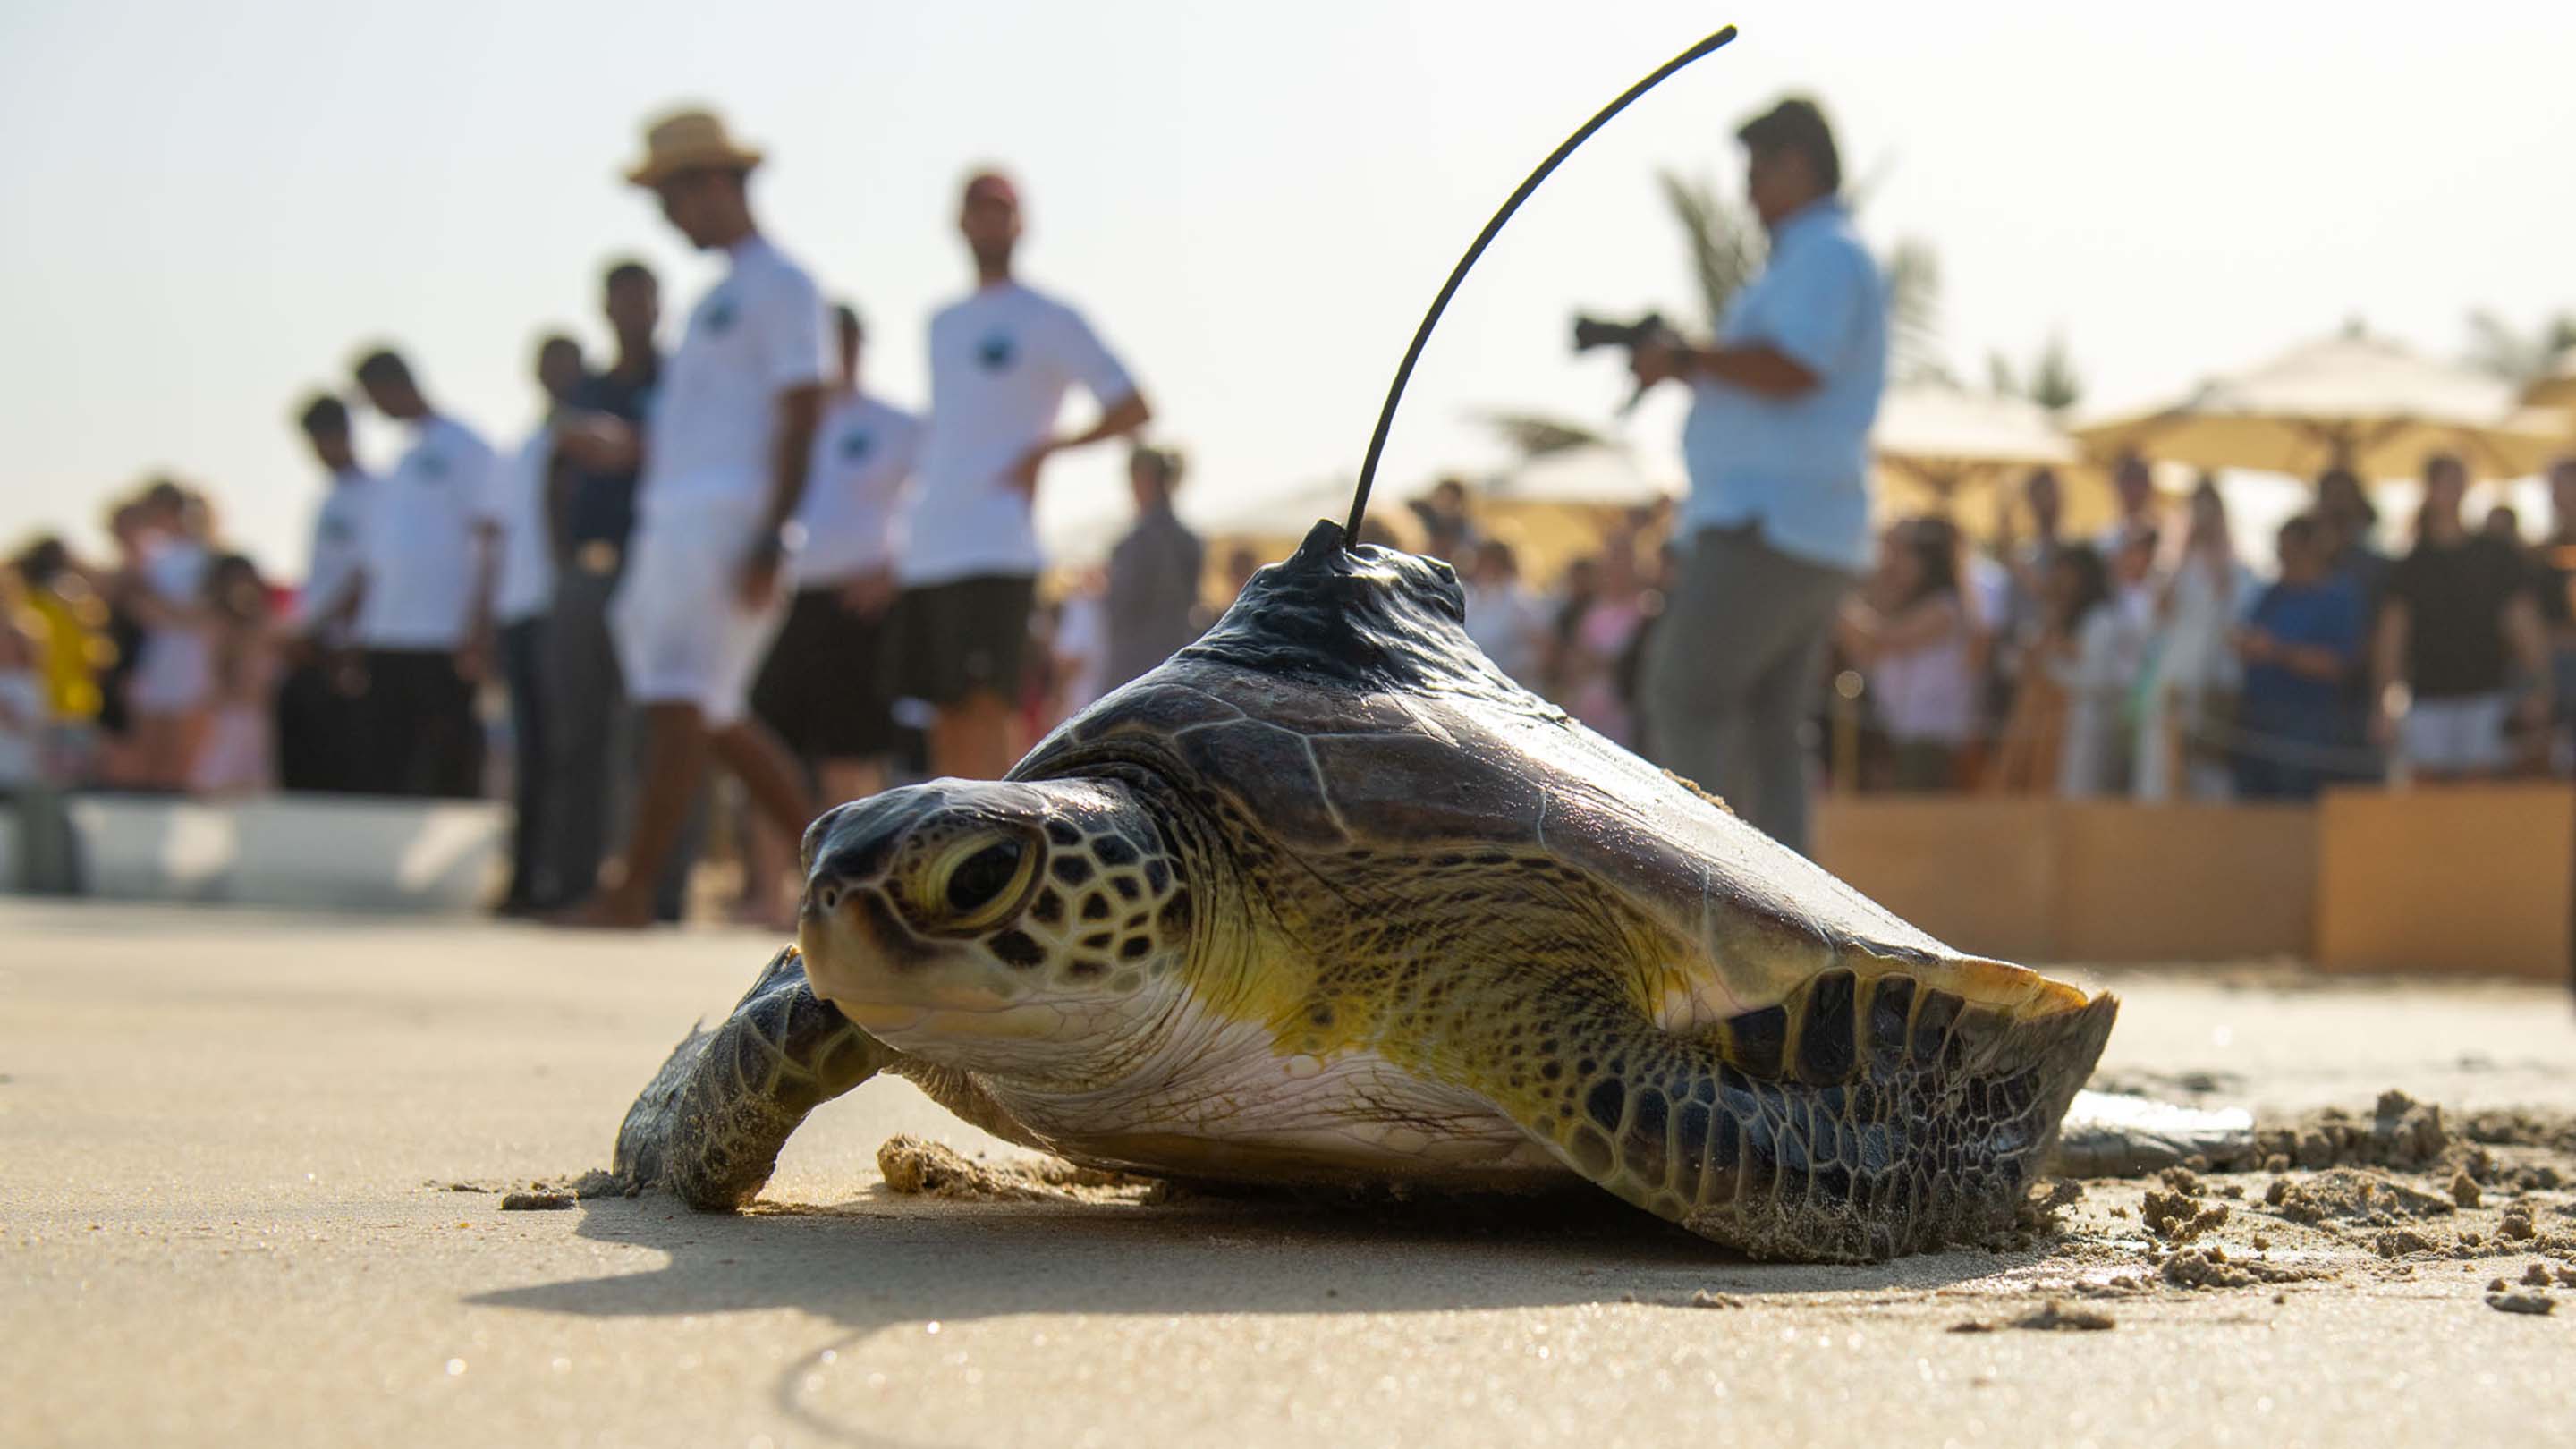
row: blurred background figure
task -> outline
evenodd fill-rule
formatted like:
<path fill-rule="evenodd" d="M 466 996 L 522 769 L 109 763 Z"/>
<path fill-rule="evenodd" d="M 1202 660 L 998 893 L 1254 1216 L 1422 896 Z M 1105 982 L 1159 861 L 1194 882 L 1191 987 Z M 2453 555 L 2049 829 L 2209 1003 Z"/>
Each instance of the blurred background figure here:
<path fill-rule="evenodd" d="M 148 487 L 141 499 L 140 566 L 129 587 L 125 605 L 143 628 L 138 660 L 125 688 L 132 719 L 135 785 L 148 790 L 177 791 L 186 788 L 190 765 L 205 732 L 211 686 L 207 619 L 202 602 L 206 573 L 212 561 L 208 538 L 212 517 L 204 504 L 172 481 L 162 480 Z"/>
<path fill-rule="evenodd" d="M 1408 504 L 1424 534 L 1420 551 L 1430 556 L 1458 563 L 1466 562 L 1479 538 L 1470 511 L 1469 493 L 1464 480 L 1453 476 L 1440 478 L 1426 494 Z"/>
<path fill-rule="evenodd" d="M 1893 788 L 1905 792 L 1943 791 L 1958 787 L 1963 753 L 1975 736 L 1979 716 L 1976 612 L 1962 590 L 1959 577 L 1960 540 L 1955 529 L 1939 519 L 1917 519 L 1891 527 L 1882 537 L 1878 569 L 1862 590 L 1844 605 L 1838 633 L 1844 652 L 1863 669 L 1869 698 L 1893 745 Z"/>
<path fill-rule="evenodd" d="M 98 591 L 59 537 L 46 536 L 32 543 L 15 562 L 22 627 L 34 642 L 44 683 L 45 736 L 39 758 L 43 773 L 57 784 L 74 785 L 90 783 L 97 763 L 99 717 L 104 701 L 99 677 L 114 660 L 114 649 L 106 634 L 108 610 Z"/>
<path fill-rule="evenodd" d="M 373 408 L 410 430 L 411 443 L 391 471 L 369 488 L 355 641 L 364 652 L 367 681 L 361 772 L 372 794 L 472 798 L 480 796 L 484 748 L 473 697 L 486 669 L 471 633 L 492 574 L 489 551 L 476 529 L 495 456 L 474 430 L 434 407 L 402 355 L 380 349 L 360 359 L 354 378 Z"/>
<path fill-rule="evenodd" d="M 205 737 L 191 764 L 188 786 L 196 794 L 212 796 L 256 794 L 276 786 L 271 724 L 282 663 L 279 634 L 268 586 L 251 560 L 241 554 L 227 554 L 213 561 L 207 574 L 203 604 L 210 658 L 210 710 Z"/>
<path fill-rule="evenodd" d="M 2232 632 L 2253 598 L 2254 576 L 2236 556 L 2223 498 L 2213 480 L 2203 476 L 2190 498 L 2186 527 L 2174 565 L 2150 582 L 2155 594 L 2140 701 L 2134 794 L 2143 801 L 2225 798 L 2232 782 L 2225 736 L 2238 685 L 2238 660 L 2230 644 Z"/>
<path fill-rule="evenodd" d="M 754 710 L 819 779 L 823 798 L 835 803 L 860 798 L 886 787 L 885 761 L 902 745 L 893 710 L 886 616 L 895 598 L 893 523 L 916 462 L 922 426 L 915 416 L 867 391 L 863 379 L 865 329 L 857 311 L 843 304 L 833 311 L 841 376 L 814 437 L 804 509 L 797 595 L 754 689 Z"/>
<path fill-rule="evenodd" d="M 11 801 L 47 782 L 45 739 L 52 719 L 44 667 L 44 640 L 31 628 L 33 613 L 23 595 L 23 577 L 15 566 L 0 575 L 0 801 Z"/>
<path fill-rule="evenodd" d="M 839 371 L 821 293 L 803 268 L 763 235 L 748 190 L 763 153 L 736 142 L 718 116 L 684 109 L 647 126 L 644 158 L 627 172 L 629 184 L 654 193 L 664 217 L 692 247 L 724 255 L 727 273 L 698 303 L 649 414 L 629 560 L 611 617 L 625 685 L 644 715 L 643 778 L 618 880 L 570 919 L 586 925 L 632 929 L 654 920 L 657 885 L 682 846 L 691 809 L 716 761 L 740 782 L 770 829 L 797 836 L 816 812 L 812 794 L 782 743 L 750 713 L 749 692 L 781 617 L 789 527 L 799 514 L 821 410 Z"/>
<path fill-rule="evenodd" d="M 1107 636 L 1103 691 L 1113 690 L 1147 672 L 1196 639 L 1202 628 L 1199 606 L 1206 554 L 1202 541 L 1174 512 L 1174 499 L 1186 468 L 1181 453 L 1139 445 L 1129 451 L 1128 475 L 1136 512 L 1136 522 L 1111 550 L 1106 577 Z"/>
<path fill-rule="evenodd" d="M 885 788 L 887 761 L 904 743 L 894 712 L 884 619 L 895 595 L 892 570 L 894 515 L 915 463 L 921 426 L 914 416 L 866 392 L 862 384 L 864 325 L 855 310 L 843 304 L 833 309 L 840 376 L 814 434 L 802 513 L 797 592 L 753 688 L 752 711 L 782 741 L 817 785 L 820 800 L 835 803 L 864 797 Z M 741 912 L 747 920 L 777 926 L 792 925 L 795 838 L 755 827 L 745 832 L 749 845 Z"/>
<path fill-rule="evenodd" d="M 1467 634 L 1504 673 L 1532 690 L 1543 685 L 1539 664 L 1547 631 L 1544 608 L 1523 584 L 1517 552 L 1506 542 L 1490 538 L 1476 545 L 1464 582 Z"/>
<path fill-rule="evenodd" d="M 2550 643 L 2553 704 L 2553 725 L 2549 767 L 2558 776 L 2576 772 L 2576 455 L 2555 459 L 2547 475 L 2552 509 L 2552 532 L 2537 551 L 2534 577 L 2537 602 Z"/>
<path fill-rule="evenodd" d="M 1634 536 L 1622 527 L 1609 533 L 1579 598 L 1571 596 L 1560 623 L 1558 654 L 1554 669 L 1560 705 L 1586 725 L 1621 745 L 1633 745 L 1636 729 L 1621 671 L 1645 619 L 1643 587 L 1638 573 Z"/>
<path fill-rule="evenodd" d="M 1888 350 L 1886 284 L 1839 198 L 1842 171 L 1831 131 L 1814 103 L 1793 97 L 1743 126 L 1749 198 L 1769 236 L 1769 262 L 1733 298 L 1713 346 L 1642 344 L 1631 360 L 1640 389 L 1678 378 L 1692 390 L 1682 446 L 1691 487 L 1680 525 L 1689 537 L 1644 684 L 1661 762 L 1723 796 L 1742 817 L 1793 849 L 1807 849 L 1808 765 L 1802 726 L 1842 598 L 1870 561 L 1867 439 L 1885 382 Z"/>
<path fill-rule="evenodd" d="M 541 417 L 514 453 L 494 466 L 478 523 L 488 549 L 496 552 L 490 595 L 478 605 L 475 652 L 494 661 L 508 697 L 511 748 L 512 860 L 510 880 L 498 909 L 504 915 L 530 915 L 565 905 L 566 891 L 554 875 L 550 846 L 555 835 L 551 693 L 546 677 L 548 613 L 555 586 L 559 536 L 552 506 L 558 460 L 556 429 L 588 375 L 581 348 L 573 338 L 556 332 L 540 339 L 533 361 Z"/>
<path fill-rule="evenodd" d="M 600 299 L 616 350 L 611 366 L 582 380 L 553 427 L 557 464 L 549 473 L 548 514 L 559 554 L 545 637 L 548 732 L 555 759 L 548 771 L 549 871 L 568 905 L 595 891 L 612 840 L 621 840 L 643 766 L 641 724 L 630 704 L 610 622 L 610 607 L 625 573 L 648 413 L 661 381 L 663 362 L 656 339 L 660 315 L 658 279 L 642 264 L 623 260 L 606 269 Z M 655 894 L 656 919 L 675 922 L 683 905 L 679 879 L 705 824 L 700 807 L 687 825 Z"/>
<path fill-rule="evenodd" d="M 2510 761 L 2508 725 L 2542 726 L 2547 718 L 2550 674 L 2546 638 L 2527 572 L 2514 547 L 2468 530 L 2461 515 L 2468 476 L 2458 458 L 2436 454 L 2424 467 L 2424 497 L 2412 550 L 2389 570 L 2373 648 L 2374 739 L 2396 753 L 2416 779 L 2434 783 L 2502 775 Z"/>
<path fill-rule="evenodd" d="M 1041 719 L 1059 721 L 1081 711 L 1105 693 L 1110 633 L 1107 574 L 1102 568 L 1081 570 L 1036 637 L 1043 645 L 1046 664 L 1045 702 L 1039 711 Z"/>
<path fill-rule="evenodd" d="M 2279 579 L 2258 592 L 2232 643 L 2243 669 L 2233 762 L 2237 795 L 2247 799 L 2310 800 L 2333 774 L 2336 762 L 2349 748 L 2342 728 L 2343 702 L 2360 667 L 2368 629 L 2367 606 L 2355 581 L 2330 569 L 2329 529 L 2311 515 L 2284 522 L 2277 536 Z"/>
<path fill-rule="evenodd" d="M 2140 613 L 2122 600 L 2122 580 L 2093 547 L 2080 545 L 2061 551 L 2053 579 L 2057 623 L 2040 656 L 2065 702 L 2059 754 L 2058 793 L 2067 798 L 2102 798 L 2125 794 L 2129 785 L 2133 736 L 2129 707 L 2143 658 L 2144 634 Z M 2143 535 L 2121 550 L 2129 570 L 2142 575 L 2154 547 L 2152 535 Z"/>
<path fill-rule="evenodd" d="M 1225 595 L 1228 603 L 1240 595 L 1262 563 L 1251 548 L 1239 545 L 1229 550 L 1224 563 Z"/>
<path fill-rule="evenodd" d="M 1032 610 L 1043 559 L 1035 530 L 1034 505 L 1042 468 L 1058 453 L 1133 434 L 1150 420 L 1150 407 L 1128 372 L 1076 309 L 1017 281 L 1013 266 L 1024 223 L 1016 184 L 998 172 L 984 171 L 967 178 L 957 223 L 975 265 L 976 289 L 935 314 L 930 329 L 931 400 L 918 477 L 901 525 L 907 542 L 896 570 L 903 589 L 895 621 L 903 694 L 927 701 L 937 713 L 929 742 L 933 774 L 996 779 L 1015 759 L 1014 712 L 1022 699 Z M 1092 427 L 1064 437 L 1054 433 L 1064 397 L 1075 384 L 1085 388 L 1101 411 Z"/>
<path fill-rule="evenodd" d="M 365 512 L 374 483 L 356 459 L 349 410 L 337 397 L 313 397 L 297 414 L 296 423 L 324 474 L 323 491 L 314 509 L 303 584 L 297 596 L 289 663 L 276 695 L 276 767 L 280 785 L 290 791 L 350 792 L 362 789 L 360 744 L 366 674 L 355 647 L 355 621 L 361 603 Z"/>
<path fill-rule="evenodd" d="M 2161 533 L 2162 500 L 2155 489 L 2151 467 L 2145 458 L 2134 452 L 2125 452 L 2114 462 L 2112 479 L 2117 515 L 2100 533 L 2095 545 L 2106 559 L 2116 558 L 2126 545 L 2140 536 Z"/>

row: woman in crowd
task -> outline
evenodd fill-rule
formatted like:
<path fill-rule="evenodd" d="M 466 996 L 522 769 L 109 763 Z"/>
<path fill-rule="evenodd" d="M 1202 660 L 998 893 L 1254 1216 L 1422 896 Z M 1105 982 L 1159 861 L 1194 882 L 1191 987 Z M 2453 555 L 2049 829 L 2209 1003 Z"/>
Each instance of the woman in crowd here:
<path fill-rule="evenodd" d="M 1959 568 L 1960 541 L 1955 528 L 1938 519 L 1920 519 L 1894 525 L 1882 537 L 1876 578 L 1844 611 L 1838 632 L 1844 652 L 1863 670 L 1871 700 L 1893 746 L 1895 790 L 1918 792 L 1947 790 L 1958 784 L 1961 753 L 1975 736 L 1978 714 L 1976 612 L 1962 592 Z"/>
<path fill-rule="evenodd" d="M 1616 743 L 1627 745 L 1633 741 L 1632 715 L 1621 695 L 1618 667 L 1643 619 L 1643 593 L 1637 575 L 1634 538 L 1623 529 L 1610 537 L 1598 562 L 1595 587 L 1560 625 L 1560 704 L 1583 723 Z"/>
<path fill-rule="evenodd" d="M 2213 479 L 2204 475 L 2190 498 L 2187 527 L 2176 560 L 2153 583 L 2155 605 L 2141 700 L 2134 793 L 2140 800 L 2163 801 L 2177 797 L 2223 798 L 2230 787 L 2224 735 L 2238 681 L 2237 660 L 2228 643 L 2235 624 L 2252 601 L 2254 577 L 2235 555 L 2225 503 Z"/>
<path fill-rule="evenodd" d="M 233 553 L 211 563 L 206 575 L 203 606 L 210 667 L 210 707 L 203 740 L 190 765 L 188 787 L 201 794 L 246 794 L 268 789 L 275 780 L 270 742 L 274 694 L 280 667 L 281 648 L 268 588 L 249 558 Z"/>
<path fill-rule="evenodd" d="M 2051 626 L 2038 651 L 2040 662 L 2065 699 L 2065 719 L 2058 759 L 2058 793 L 2071 798 L 2096 798 L 2122 793 L 2128 776 L 2131 735 L 2127 720 L 2131 693 L 2138 675 L 2143 640 L 2134 616 L 2116 596 L 2116 581 L 2097 550 L 2078 544 L 2061 550 L 2050 576 Z"/>

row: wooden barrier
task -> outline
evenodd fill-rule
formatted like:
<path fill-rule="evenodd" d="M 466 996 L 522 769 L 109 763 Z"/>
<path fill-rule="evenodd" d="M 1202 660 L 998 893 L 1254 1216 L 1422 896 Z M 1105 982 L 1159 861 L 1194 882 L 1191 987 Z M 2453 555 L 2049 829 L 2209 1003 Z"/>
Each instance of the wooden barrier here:
<path fill-rule="evenodd" d="M 2439 971 L 2567 980 L 2576 933 L 2576 787 L 2540 785 L 2331 791 L 2320 806 L 2138 804 L 1989 797 L 1834 797 L 1819 806 L 1818 861 L 1887 907 L 1963 950 L 2024 962 L 2221 961 L 2291 955 L 2340 971 Z"/>
<path fill-rule="evenodd" d="M 1891 910 L 1963 950 L 2010 960 L 2129 962 L 2238 959 L 2310 953 L 2316 898 L 2315 816 L 2305 807 L 2129 804 L 2020 797 L 1836 797 L 1821 805 L 1816 831 L 1819 861 Z"/>
<path fill-rule="evenodd" d="M 2576 788 L 2535 784 L 2432 788 L 2395 793 L 2361 790 L 2329 792 L 2322 807 L 2318 965 L 2331 970 L 2399 970 L 2497 974 L 2566 981 L 2570 971 L 2571 925 L 2576 923 Z"/>

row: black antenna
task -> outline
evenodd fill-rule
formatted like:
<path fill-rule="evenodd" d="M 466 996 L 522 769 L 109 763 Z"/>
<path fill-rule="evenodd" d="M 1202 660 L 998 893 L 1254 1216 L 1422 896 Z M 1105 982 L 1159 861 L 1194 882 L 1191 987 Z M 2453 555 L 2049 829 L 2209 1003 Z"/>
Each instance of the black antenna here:
<path fill-rule="evenodd" d="M 1417 329 L 1394 377 L 1365 456 L 1345 533 L 1345 548 L 1355 546 L 1380 460 L 1399 401 L 1429 336 L 1464 277 L 1516 210 L 1573 151 L 1628 105 L 1679 70 L 1735 39 L 1736 27 L 1729 25 L 1696 43 L 1621 94 L 1564 141 L 1516 189 L 1482 230 L 1449 276 Z"/>

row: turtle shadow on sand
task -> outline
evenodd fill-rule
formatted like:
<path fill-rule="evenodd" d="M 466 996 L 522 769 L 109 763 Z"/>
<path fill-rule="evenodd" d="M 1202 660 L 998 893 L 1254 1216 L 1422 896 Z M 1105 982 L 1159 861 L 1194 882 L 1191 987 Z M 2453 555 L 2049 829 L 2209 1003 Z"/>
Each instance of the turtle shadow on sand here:
<path fill-rule="evenodd" d="M 903 1197 L 880 1190 L 829 1205 L 760 1205 L 742 1214 L 698 1213 L 665 1194 L 583 1200 L 576 1237 L 661 1250 L 669 1261 L 651 1271 L 576 1277 L 467 1296 L 468 1305 L 606 1318 L 666 1318 L 795 1308 L 827 1320 L 837 1329 L 778 1373 L 770 1395 L 777 1411 L 838 1442 L 879 1445 L 903 1442 L 824 1416 L 807 1404 L 797 1385 L 832 1353 L 846 1355 L 882 1329 L 933 1321 L 955 1324 L 1014 1315 L 1415 1314 L 1632 1302 L 1685 1307 L 1697 1291 L 1738 1297 L 1935 1288 L 2007 1271 L 2033 1255 L 1969 1251 L 1923 1254 L 1863 1266 L 1773 1263 L 1744 1259 L 1612 1201 L 1578 1197 L 1330 1205 L 1274 1198 L 1188 1197 L 1165 1204 L 957 1203 Z"/>
<path fill-rule="evenodd" d="M 592 1316 L 671 1316 L 794 1307 L 861 1329 L 922 1320 L 955 1321 L 1022 1313 L 1398 1313 L 1688 1299 L 1697 1290 L 1749 1295 L 1934 1288 L 1994 1274 L 2029 1256 L 1968 1249 L 1855 1266 L 1748 1260 L 1612 1203 L 1575 1196 L 1323 1204 L 1284 1197 L 1190 1197 L 1164 1205 L 928 1202 L 882 1192 L 824 1206 L 761 1206 L 738 1216 L 697 1212 L 664 1195 L 586 1199 L 577 1237 L 664 1250 L 671 1261 L 649 1272 L 578 1278 L 472 1296 L 473 1304 Z"/>

